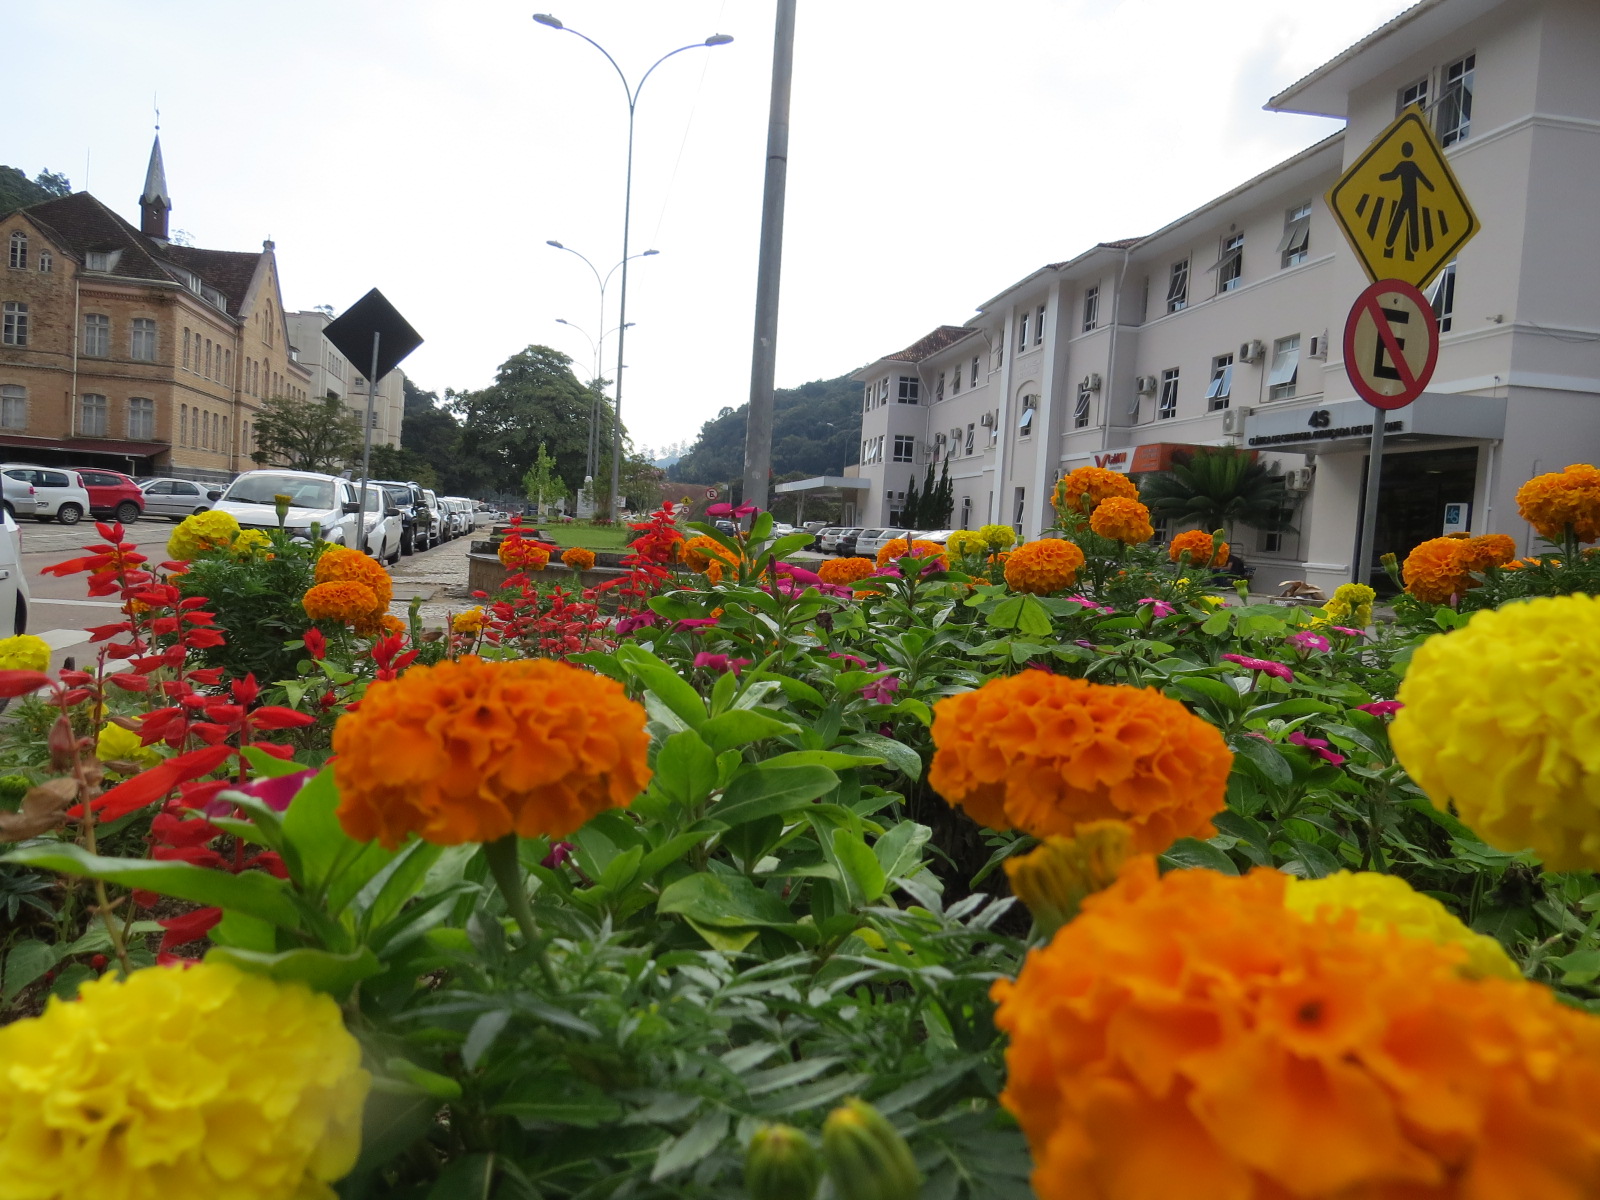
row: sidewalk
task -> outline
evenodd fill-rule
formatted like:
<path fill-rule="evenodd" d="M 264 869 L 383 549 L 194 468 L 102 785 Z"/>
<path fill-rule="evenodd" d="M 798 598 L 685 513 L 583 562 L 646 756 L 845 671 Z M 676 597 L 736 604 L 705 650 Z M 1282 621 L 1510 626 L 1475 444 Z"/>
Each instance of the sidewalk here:
<path fill-rule="evenodd" d="M 407 619 L 411 599 L 419 596 L 423 602 L 419 611 L 424 628 L 443 628 L 449 616 L 474 606 L 467 587 L 468 553 L 475 533 L 402 559 L 390 570 L 394 581 L 394 597 L 389 611 L 402 619 Z"/>

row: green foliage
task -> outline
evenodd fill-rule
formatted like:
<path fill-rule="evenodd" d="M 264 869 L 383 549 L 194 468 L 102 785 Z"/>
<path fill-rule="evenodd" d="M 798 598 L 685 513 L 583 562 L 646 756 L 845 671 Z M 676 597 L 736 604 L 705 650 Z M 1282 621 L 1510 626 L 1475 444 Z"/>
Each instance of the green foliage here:
<path fill-rule="evenodd" d="M 861 386 L 845 375 L 834 379 L 815 381 L 775 392 L 772 467 L 775 476 L 797 471 L 806 476 L 836 474 L 857 457 L 860 423 Z M 713 484 L 742 478 L 748 405 L 736 408 L 725 408 L 718 417 L 703 424 L 698 440 L 668 472 L 670 480 Z"/>
<path fill-rule="evenodd" d="M 207 665 L 224 667 L 231 675 L 240 677 L 252 671 L 262 684 L 297 676 L 301 653 L 284 645 L 298 641 L 311 623 L 300 604 L 301 597 L 313 584 L 315 549 L 277 535 L 272 558 L 254 555 L 239 560 L 224 554 L 199 556 L 178 581 L 183 596 L 207 596 L 227 643 L 202 652 Z"/>
<path fill-rule="evenodd" d="M 914 479 L 908 490 L 901 520 L 904 527 L 914 530 L 931 531 L 947 528 L 953 511 L 953 486 L 949 478 L 948 458 L 943 464 L 939 478 L 936 483 L 932 462 L 928 464 L 921 490 L 917 490 Z"/>
<path fill-rule="evenodd" d="M 534 463 L 528 469 L 522 479 L 523 494 L 537 505 L 539 511 L 543 511 L 546 505 L 558 505 L 568 494 L 567 484 L 556 474 L 556 461 L 547 451 L 542 441 L 538 447 Z"/>
<path fill-rule="evenodd" d="M 414 451 L 382 444 L 376 444 L 371 447 L 370 478 L 416 482 L 426 488 L 439 489 L 438 474 L 431 462 Z"/>
<path fill-rule="evenodd" d="M 1231 534 L 1235 524 L 1268 530 L 1283 529 L 1286 495 L 1282 478 L 1270 475 L 1268 467 L 1247 451 L 1224 448 L 1212 448 L 1174 454 L 1172 470 L 1146 476 L 1141 485 L 1141 498 L 1155 516 L 1172 518 L 1181 524 L 1206 529 L 1225 528 Z"/>
<path fill-rule="evenodd" d="M 65 181 L 63 177 L 44 171 L 37 180 L 32 181 L 18 168 L 0 165 L 0 214 L 5 214 L 14 210 L 42 202 L 64 193 L 52 190 L 44 185 L 45 179 Z"/>
<path fill-rule="evenodd" d="M 361 457 L 363 432 L 360 420 L 344 401 L 334 397 L 302 401 L 279 396 L 265 400 L 256 418 L 255 433 L 258 449 L 250 455 L 257 464 L 278 466 L 294 470 L 336 473 Z"/>

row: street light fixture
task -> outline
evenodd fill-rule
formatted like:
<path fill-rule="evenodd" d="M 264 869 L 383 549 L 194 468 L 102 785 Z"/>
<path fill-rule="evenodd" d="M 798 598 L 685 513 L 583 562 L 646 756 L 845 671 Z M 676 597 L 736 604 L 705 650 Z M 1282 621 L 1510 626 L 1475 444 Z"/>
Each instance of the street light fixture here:
<path fill-rule="evenodd" d="M 622 443 L 621 403 L 622 399 L 626 320 L 626 306 L 631 218 L 631 191 L 636 105 L 643 86 L 655 69 L 669 58 L 691 49 L 721 46 L 733 42 L 732 35 L 715 34 L 700 42 L 682 46 L 657 59 L 643 74 L 636 85 L 632 84 L 611 54 L 595 40 L 580 32 L 568 28 L 556 17 L 547 13 L 536 13 L 532 18 L 538 24 L 577 36 L 598 50 L 614 68 L 624 88 L 628 106 L 628 131 L 623 235 L 619 308 L 619 322 L 615 400 L 616 423 L 614 429 L 611 488 L 608 513 L 614 520 L 619 512 L 620 470 Z"/>

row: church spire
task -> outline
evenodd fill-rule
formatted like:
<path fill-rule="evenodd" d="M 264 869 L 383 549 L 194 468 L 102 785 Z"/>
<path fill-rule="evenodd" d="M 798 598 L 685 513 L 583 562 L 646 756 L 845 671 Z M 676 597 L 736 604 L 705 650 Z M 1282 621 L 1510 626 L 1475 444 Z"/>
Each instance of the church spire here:
<path fill-rule="evenodd" d="M 147 236 L 164 242 L 168 240 L 168 218 L 172 205 L 168 193 L 159 138 L 159 125 L 157 129 L 150 157 L 144 189 L 139 201 L 141 213 L 141 232 Z"/>

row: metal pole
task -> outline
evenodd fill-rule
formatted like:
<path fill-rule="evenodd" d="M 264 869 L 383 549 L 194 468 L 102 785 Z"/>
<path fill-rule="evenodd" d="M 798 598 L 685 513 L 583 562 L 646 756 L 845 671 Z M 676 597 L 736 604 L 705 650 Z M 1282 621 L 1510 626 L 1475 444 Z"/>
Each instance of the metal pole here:
<path fill-rule="evenodd" d="M 1354 565 L 1352 571 L 1351 582 L 1365 584 L 1369 582 L 1375 539 L 1375 531 L 1384 442 L 1384 427 L 1387 415 L 1386 410 L 1376 410 L 1370 444 L 1363 509 Z"/>
<path fill-rule="evenodd" d="M 769 506 L 776 350 L 787 161 L 796 0 L 777 0 L 765 179 L 745 455 L 742 503 L 764 509 Z"/>
<path fill-rule="evenodd" d="M 608 514 L 609 519 L 616 520 L 619 514 L 620 464 L 622 445 L 621 405 L 623 389 L 623 381 L 630 225 L 631 217 L 631 185 L 637 89 L 629 95 L 629 113 L 625 200 L 624 232 L 621 268 L 617 365 L 615 385 L 615 420 L 613 440 L 613 456 Z"/>
<path fill-rule="evenodd" d="M 375 330 L 373 334 L 373 344 L 370 371 L 368 377 L 367 402 L 364 436 L 364 445 L 357 530 L 357 549 L 365 553 L 367 546 L 365 519 L 372 438 L 372 422 L 377 382 L 375 378 L 378 366 L 381 334 Z"/>

